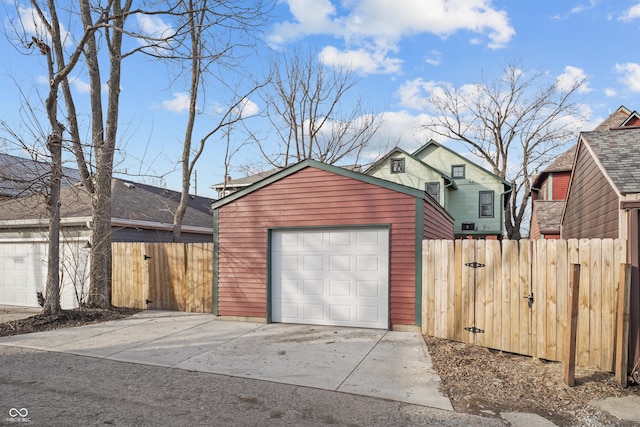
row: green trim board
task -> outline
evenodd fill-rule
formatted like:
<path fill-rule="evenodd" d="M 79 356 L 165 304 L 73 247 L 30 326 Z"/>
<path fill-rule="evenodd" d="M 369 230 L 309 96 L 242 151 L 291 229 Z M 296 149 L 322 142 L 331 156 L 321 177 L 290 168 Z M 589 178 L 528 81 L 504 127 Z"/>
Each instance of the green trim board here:
<path fill-rule="evenodd" d="M 213 314 L 217 316 L 218 314 L 218 272 L 219 244 L 218 240 L 219 236 L 219 213 L 217 210 L 213 210 L 213 276 L 212 309 Z"/>
<path fill-rule="evenodd" d="M 266 247 L 267 245 L 266 254 L 266 299 L 266 323 L 272 323 L 272 232 L 275 230 L 272 228 L 268 228 L 267 231 Z"/>

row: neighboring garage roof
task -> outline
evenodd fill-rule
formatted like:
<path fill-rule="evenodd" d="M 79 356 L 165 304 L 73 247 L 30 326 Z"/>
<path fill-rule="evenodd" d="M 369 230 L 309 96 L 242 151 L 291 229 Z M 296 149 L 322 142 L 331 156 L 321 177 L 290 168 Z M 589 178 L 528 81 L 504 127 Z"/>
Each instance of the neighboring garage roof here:
<path fill-rule="evenodd" d="M 0 196 L 16 197 L 29 195 L 41 191 L 47 187 L 49 183 L 49 178 L 51 171 L 51 165 L 47 163 L 33 160 L 29 158 L 23 158 L 14 156 L 4 153 L 0 153 Z M 80 180 L 79 172 L 71 168 L 63 167 L 63 178 L 61 184 L 63 187 L 72 185 Z"/>
<path fill-rule="evenodd" d="M 581 133 L 581 139 L 595 156 L 596 160 L 602 167 L 620 193 L 623 194 L 640 193 L 640 149 L 640 127 L 628 128 L 617 128 L 605 131 L 594 131 Z"/>
<path fill-rule="evenodd" d="M 248 194 L 259 189 L 308 167 L 311 167 L 381 187 L 409 195 L 426 201 L 448 218 L 453 219 L 449 213 L 423 191 L 389 181 L 367 175 L 340 167 L 335 166 L 308 159 L 293 165 L 255 183 L 243 189 L 214 202 L 211 207 L 215 210 Z"/>
<path fill-rule="evenodd" d="M 140 224 L 144 228 L 143 223 L 154 223 L 173 224 L 173 215 L 179 202 L 180 193 L 173 191 L 147 185 L 114 178 L 112 182 L 112 218 Z M 43 193 L 26 197 L 9 199 L 0 203 L 0 222 L 20 221 L 24 223 L 30 220 L 41 220 L 47 218 L 46 204 Z M 64 187 L 61 191 L 61 215 L 63 219 L 76 218 L 88 218 L 92 215 L 90 195 L 83 186 Z M 212 229 L 212 219 L 209 199 L 203 197 L 191 196 L 190 203 L 184 218 L 183 225 Z M 118 225 L 123 225 L 121 220 Z"/>

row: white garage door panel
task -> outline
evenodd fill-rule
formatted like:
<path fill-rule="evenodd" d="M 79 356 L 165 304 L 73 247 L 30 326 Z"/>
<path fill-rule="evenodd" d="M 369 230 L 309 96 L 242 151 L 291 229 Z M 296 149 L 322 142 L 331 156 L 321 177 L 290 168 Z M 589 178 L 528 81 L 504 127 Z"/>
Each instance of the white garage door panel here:
<path fill-rule="evenodd" d="M 0 246 L 0 305 L 9 305 L 39 307 L 36 292 L 46 293 L 47 261 L 47 243 L 41 242 L 2 242 Z M 61 257 L 65 262 L 66 269 L 61 269 L 61 308 L 66 309 L 77 307 L 76 292 L 74 285 L 88 276 L 88 251 L 79 249 L 77 244 L 69 245 L 64 244 L 61 249 Z M 74 267 L 74 272 L 77 277 L 71 272 L 70 267 Z"/>
<path fill-rule="evenodd" d="M 317 324 L 380 328 L 388 328 L 388 281 L 389 229 L 374 229 L 308 230 L 286 230 L 274 231 L 272 237 L 272 320 L 276 322 Z"/>

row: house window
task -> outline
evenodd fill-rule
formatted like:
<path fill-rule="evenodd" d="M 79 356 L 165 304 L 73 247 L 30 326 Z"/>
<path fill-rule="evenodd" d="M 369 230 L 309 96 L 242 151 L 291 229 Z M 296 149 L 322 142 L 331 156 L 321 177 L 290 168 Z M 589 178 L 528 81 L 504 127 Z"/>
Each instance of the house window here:
<path fill-rule="evenodd" d="M 397 173 L 404 173 L 405 171 L 405 159 L 403 158 L 392 158 L 391 161 L 391 172 L 392 174 Z"/>
<path fill-rule="evenodd" d="M 479 191 L 479 214 L 480 218 L 494 218 L 494 191 Z"/>
<path fill-rule="evenodd" d="M 426 183 L 425 188 L 426 193 L 434 199 L 439 202 L 439 194 L 440 184 L 437 182 L 429 182 L 431 183 Z"/>
<path fill-rule="evenodd" d="M 457 178 L 461 179 L 465 178 L 465 165 L 453 165 L 451 168 L 451 174 L 453 178 Z"/>

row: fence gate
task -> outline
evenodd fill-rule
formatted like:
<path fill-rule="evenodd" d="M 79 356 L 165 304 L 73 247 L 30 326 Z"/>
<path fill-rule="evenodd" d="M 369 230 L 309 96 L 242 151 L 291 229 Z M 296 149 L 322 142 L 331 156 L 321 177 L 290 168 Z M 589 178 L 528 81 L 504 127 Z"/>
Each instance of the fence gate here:
<path fill-rule="evenodd" d="M 422 333 L 461 342 L 473 342 L 490 348 L 557 361 L 562 359 L 565 344 L 563 337 L 568 324 L 567 312 L 568 285 L 570 264 L 581 264 L 578 328 L 577 364 L 581 366 L 593 366 L 609 371 L 613 370 L 614 357 L 616 306 L 620 264 L 626 262 L 626 241 L 622 239 L 584 239 L 580 240 L 493 241 L 489 240 L 425 240 L 423 246 L 423 300 Z"/>
<path fill-rule="evenodd" d="M 114 305 L 150 309 L 195 312 L 212 312 L 213 256 L 213 245 L 209 243 L 119 243 L 112 243 L 112 297 Z"/>

